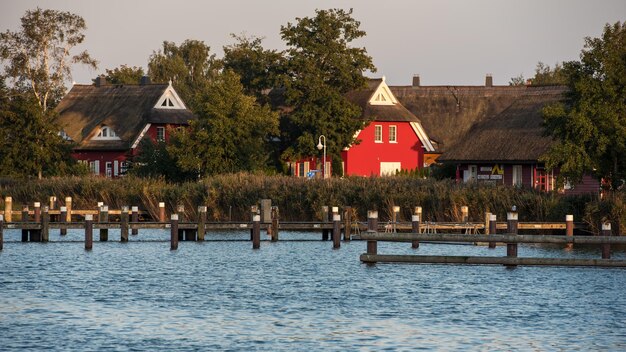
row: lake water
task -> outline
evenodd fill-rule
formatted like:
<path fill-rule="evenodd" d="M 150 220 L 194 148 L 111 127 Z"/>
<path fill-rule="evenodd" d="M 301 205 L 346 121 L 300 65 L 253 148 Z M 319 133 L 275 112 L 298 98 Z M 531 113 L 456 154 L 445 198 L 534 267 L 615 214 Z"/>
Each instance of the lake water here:
<path fill-rule="evenodd" d="M 70 231 L 63 239 L 53 229 L 50 243 L 20 243 L 20 231 L 5 230 L 4 250 L 0 252 L 0 351 L 48 350 L 103 351 L 289 350 L 324 351 L 438 350 L 626 351 L 626 269 L 529 267 L 382 264 L 367 266 L 359 262 L 359 255 L 365 251 L 366 243 L 361 241 L 343 242 L 340 250 L 332 250 L 332 241 L 320 242 L 321 233 L 281 233 L 281 243 L 262 242 L 260 250 L 252 250 L 248 232 L 209 234 L 205 243 L 181 242 L 177 251 L 169 251 L 169 231 L 142 230 L 127 243 L 119 243 L 119 231 L 109 231 L 110 242 L 100 243 L 95 229 L 93 251 L 85 252 L 81 231 Z M 505 246 L 491 251 L 485 247 L 464 245 L 422 244 L 418 250 L 412 250 L 409 243 L 379 243 L 379 254 L 507 255 Z M 577 248 L 569 252 L 557 247 L 519 246 L 519 256 L 566 257 L 570 256 L 600 258 L 600 250 L 596 248 Z M 625 259 L 625 252 L 616 252 L 612 257 Z M 224 241 L 233 237 L 242 241 Z"/>

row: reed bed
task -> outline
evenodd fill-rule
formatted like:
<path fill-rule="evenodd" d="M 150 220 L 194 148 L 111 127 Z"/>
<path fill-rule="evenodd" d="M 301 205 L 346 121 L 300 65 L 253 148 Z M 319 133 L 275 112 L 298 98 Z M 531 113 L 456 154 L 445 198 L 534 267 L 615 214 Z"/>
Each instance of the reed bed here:
<path fill-rule="evenodd" d="M 592 196 L 566 196 L 556 193 L 546 193 L 533 190 L 477 184 L 458 184 L 451 180 L 422 179 L 402 176 L 365 178 L 357 177 L 322 179 L 308 179 L 285 176 L 271 176 L 240 173 L 215 176 L 198 181 L 176 184 L 157 179 L 126 177 L 115 180 L 95 177 L 52 178 L 40 180 L 0 180 L 0 196 L 13 196 L 14 204 L 32 204 L 35 200 L 46 204 L 50 196 L 55 195 L 62 202 L 66 196 L 72 196 L 75 209 L 95 209 L 98 201 L 117 209 L 124 205 L 136 205 L 156 218 L 159 202 L 165 202 L 168 213 L 173 212 L 179 204 L 185 205 L 185 215 L 190 219 L 195 219 L 198 205 L 208 206 L 208 219 L 216 221 L 248 221 L 250 206 L 258 204 L 261 199 L 269 199 L 280 208 L 280 218 L 285 221 L 317 220 L 321 218 L 321 206 L 352 206 L 361 220 L 365 219 L 368 210 L 378 210 L 381 220 L 385 221 L 391 218 L 393 206 L 401 206 L 400 220 L 409 221 L 416 205 L 423 207 L 423 221 L 459 221 L 461 217 L 461 206 L 469 206 L 470 221 L 483 221 L 485 212 L 495 213 L 499 219 L 505 219 L 507 211 L 516 205 L 521 221 L 563 221 L 566 214 L 573 214 L 578 221 L 584 220 L 595 226 L 600 221 L 617 219 L 617 224 L 626 222 L 626 197 L 622 191 L 611 200 L 600 200 Z"/>

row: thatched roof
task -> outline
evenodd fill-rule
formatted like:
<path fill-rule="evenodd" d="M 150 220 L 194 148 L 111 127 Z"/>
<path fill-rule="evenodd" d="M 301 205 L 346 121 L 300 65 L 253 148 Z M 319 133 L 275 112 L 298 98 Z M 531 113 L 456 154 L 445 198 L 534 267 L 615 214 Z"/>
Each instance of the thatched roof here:
<path fill-rule="evenodd" d="M 57 106 L 56 110 L 59 114 L 58 122 L 63 130 L 72 140 L 78 144 L 78 149 L 92 149 L 121 150 L 128 149 L 141 133 L 147 123 L 187 124 L 189 120 L 194 119 L 193 113 L 186 109 L 153 109 L 159 99 L 170 86 L 166 84 L 122 85 L 90 85 L 74 85 L 68 93 Z M 121 140 L 93 140 L 92 138 L 99 128 L 105 125 L 113 129 Z"/>
<path fill-rule="evenodd" d="M 447 162 L 535 162 L 546 152 L 553 141 L 550 137 L 544 136 L 542 109 L 545 105 L 562 100 L 566 87 L 553 86 L 551 87 L 526 87 L 523 94 L 516 98 L 511 105 L 499 113 L 476 122 L 460 139 L 444 152 L 438 161 Z"/>

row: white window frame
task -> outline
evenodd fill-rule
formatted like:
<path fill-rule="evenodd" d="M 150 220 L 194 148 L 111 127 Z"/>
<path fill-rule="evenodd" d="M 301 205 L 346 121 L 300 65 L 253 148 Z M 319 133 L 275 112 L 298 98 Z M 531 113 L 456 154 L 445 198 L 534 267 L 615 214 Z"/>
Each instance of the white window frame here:
<path fill-rule="evenodd" d="M 397 126 L 395 125 L 390 125 L 389 128 L 389 143 L 397 143 Z"/>
<path fill-rule="evenodd" d="M 374 135 L 374 139 L 375 143 L 383 143 L 382 130 L 382 125 L 375 125 Z"/>
<path fill-rule="evenodd" d="M 521 187 L 523 184 L 523 166 L 521 165 L 513 165 L 512 168 L 512 185 L 516 187 Z"/>
<path fill-rule="evenodd" d="M 109 178 L 111 178 L 113 175 L 113 167 L 112 162 L 108 161 L 106 162 L 105 163 L 105 176 Z"/>
<path fill-rule="evenodd" d="M 165 141 L 166 134 L 165 127 L 163 126 L 157 126 L 156 129 L 156 140 L 159 141 Z M 163 136 L 158 136 L 161 134 Z"/>
<path fill-rule="evenodd" d="M 90 161 L 89 164 L 89 168 L 93 175 L 98 175 L 100 174 L 99 165 L 99 160 L 94 160 L 96 161 Z"/>
<path fill-rule="evenodd" d="M 117 136 L 116 132 L 111 128 L 107 126 L 101 126 L 97 134 L 93 139 L 98 140 L 120 140 L 119 136 Z"/>

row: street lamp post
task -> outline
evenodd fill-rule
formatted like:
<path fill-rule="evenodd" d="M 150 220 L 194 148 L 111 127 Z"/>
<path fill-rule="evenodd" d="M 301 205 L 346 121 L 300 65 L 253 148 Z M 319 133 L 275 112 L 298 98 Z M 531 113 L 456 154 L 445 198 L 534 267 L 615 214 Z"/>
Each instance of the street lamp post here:
<path fill-rule="evenodd" d="M 318 143 L 317 147 L 319 151 L 323 149 L 323 166 L 322 173 L 324 180 L 326 177 L 326 139 L 324 135 L 320 135 L 318 139 Z"/>

